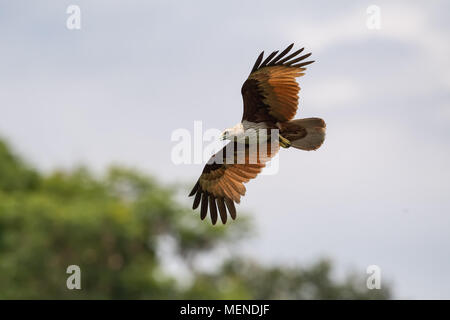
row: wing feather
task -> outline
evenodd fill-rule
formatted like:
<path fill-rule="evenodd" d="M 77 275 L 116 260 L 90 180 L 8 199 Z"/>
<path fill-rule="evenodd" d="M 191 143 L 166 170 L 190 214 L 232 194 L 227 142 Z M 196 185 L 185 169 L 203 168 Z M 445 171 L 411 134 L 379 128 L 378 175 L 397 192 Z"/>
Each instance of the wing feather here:
<path fill-rule="evenodd" d="M 201 192 L 197 192 L 197 193 L 194 200 L 193 207 L 194 210 L 199 206 L 202 195 L 202 193 Z"/>
<path fill-rule="evenodd" d="M 227 220 L 227 212 L 225 207 L 224 200 L 223 198 L 217 198 L 217 204 L 219 211 L 221 219 L 223 224 L 226 224 Z"/>
<path fill-rule="evenodd" d="M 191 196 L 195 194 L 193 209 L 196 209 L 200 204 L 200 218 L 204 220 L 209 209 L 212 224 L 216 223 L 219 215 L 222 222 L 225 224 L 227 220 L 227 211 L 234 220 L 236 217 L 236 212 L 235 203 L 239 203 L 241 196 L 245 196 L 246 190 L 244 184 L 258 175 L 265 166 L 268 161 L 278 152 L 279 146 L 277 145 L 274 151 L 264 156 L 259 155 L 255 156 L 257 163 L 249 163 L 255 150 L 246 145 L 245 148 L 246 155 L 244 163 L 236 163 L 238 160 L 238 151 L 234 151 L 234 163 L 230 163 L 223 161 L 218 162 L 219 157 L 226 157 L 226 146 L 212 157 L 205 166 L 202 173 L 190 194 Z M 231 150 L 239 150 L 239 148 L 234 148 Z"/>
<path fill-rule="evenodd" d="M 248 78 L 244 83 L 241 90 L 244 103 L 244 109 L 242 121 L 247 120 L 253 122 L 267 122 L 272 123 L 290 121 L 295 115 L 298 108 L 298 95 L 300 88 L 296 80 L 297 77 L 304 76 L 305 66 L 315 61 L 304 61 L 312 54 L 310 53 L 298 56 L 305 48 L 300 49 L 288 55 L 294 44 L 292 44 L 277 56 L 277 50 L 269 55 L 262 63 L 264 52 L 260 54 Z"/>
<path fill-rule="evenodd" d="M 231 199 L 225 198 L 225 203 L 227 208 L 230 213 L 230 215 L 234 221 L 236 218 L 236 211 L 234 203 Z"/>
<path fill-rule="evenodd" d="M 214 196 L 210 195 L 209 196 L 209 204 L 211 220 L 212 224 L 214 225 L 216 224 L 218 215 L 217 214 L 217 209 L 215 200 Z"/>
<path fill-rule="evenodd" d="M 201 205 L 201 220 L 204 220 L 207 214 L 208 200 L 208 192 L 204 192 L 202 196 Z"/>
<path fill-rule="evenodd" d="M 282 52 L 269 63 L 268 66 L 274 65 L 283 57 L 293 48 L 294 44 L 293 42 L 291 45 L 290 45 Z"/>

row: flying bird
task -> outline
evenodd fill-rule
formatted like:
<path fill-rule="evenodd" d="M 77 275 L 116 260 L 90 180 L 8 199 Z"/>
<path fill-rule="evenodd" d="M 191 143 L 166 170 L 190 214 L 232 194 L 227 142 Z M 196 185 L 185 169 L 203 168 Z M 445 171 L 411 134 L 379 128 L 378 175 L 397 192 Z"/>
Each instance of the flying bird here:
<path fill-rule="evenodd" d="M 240 198 L 245 195 L 246 189 L 243 184 L 256 177 L 279 150 L 279 146 L 286 148 L 292 147 L 303 150 L 315 150 L 321 146 L 325 138 L 325 122 L 319 118 L 293 119 L 298 109 L 298 93 L 300 88 L 295 78 L 304 76 L 305 67 L 315 61 L 305 61 L 311 54 L 298 55 L 303 52 L 304 48 L 289 54 L 295 44 L 291 44 L 279 54 L 276 50 L 264 59 L 264 50 L 258 57 L 248 77 L 244 83 L 241 90 L 243 101 L 243 114 L 241 122 L 231 128 L 224 130 L 221 136 L 223 140 L 230 140 L 230 143 L 212 157 L 205 166 L 202 173 L 189 195 L 195 196 L 193 206 L 194 211 L 200 204 L 200 216 L 202 220 L 206 218 L 209 209 L 212 225 L 216 224 L 219 214 L 223 225 L 227 222 L 228 212 L 233 220 L 237 217 L 235 203 L 240 203 Z M 260 129 L 277 131 L 277 144 L 262 152 L 251 144 L 259 143 L 260 139 L 272 139 L 271 133 L 263 138 L 258 134 L 256 139 L 249 139 Z M 233 144 L 231 151 L 226 147 Z M 239 156 L 244 161 L 237 161 Z"/>

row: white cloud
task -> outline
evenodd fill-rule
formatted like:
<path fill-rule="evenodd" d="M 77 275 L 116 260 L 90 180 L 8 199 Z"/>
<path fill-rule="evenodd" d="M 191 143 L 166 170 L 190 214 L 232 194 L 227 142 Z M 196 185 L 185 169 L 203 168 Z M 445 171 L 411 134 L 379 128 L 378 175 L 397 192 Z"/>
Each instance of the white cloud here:
<path fill-rule="evenodd" d="M 434 80 L 440 82 L 445 88 L 450 89 L 450 46 L 447 32 L 435 26 L 431 20 L 430 12 L 437 9 L 432 6 L 426 7 L 408 2 L 402 4 L 389 2 L 384 2 L 380 4 L 382 25 L 380 30 L 371 30 L 366 27 L 366 7 L 362 6 L 352 9 L 348 14 L 339 16 L 333 19 L 320 21 L 302 20 L 300 24 L 296 22 L 288 22 L 285 29 L 291 30 L 291 37 L 295 39 L 300 35 L 308 45 L 318 53 L 331 49 L 335 46 L 347 43 L 355 43 L 367 40 L 381 39 L 398 41 L 400 43 L 413 45 L 418 48 L 423 55 L 423 63 L 430 67 L 429 72 L 433 75 Z M 415 73 L 414 75 L 419 83 L 423 74 Z M 418 65 L 411 65 L 411 71 L 417 69 Z M 428 86 L 428 83 L 420 83 L 421 87 Z"/>

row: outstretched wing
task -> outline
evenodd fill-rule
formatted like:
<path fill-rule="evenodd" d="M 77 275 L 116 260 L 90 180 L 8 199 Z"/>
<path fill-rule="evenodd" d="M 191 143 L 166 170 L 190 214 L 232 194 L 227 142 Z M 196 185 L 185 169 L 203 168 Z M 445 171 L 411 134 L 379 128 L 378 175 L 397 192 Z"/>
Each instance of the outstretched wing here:
<path fill-rule="evenodd" d="M 269 147 L 263 153 L 258 147 L 255 151 L 247 145 L 241 145 L 243 150 L 239 150 L 238 144 L 234 143 L 234 147 L 230 151 L 229 146 L 234 142 L 231 142 L 220 151 L 211 157 L 194 187 L 189 196 L 195 195 L 193 209 L 196 209 L 201 203 L 200 216 L 202 220 L 206 217 L 209 208 L 212 224 L 217 223 L 218 212 L 224 225 L 227 220 L 227 208 L 233 220 L 236 218 L 236 212 L 235 203 L 240 203 L 240 197 L 245 195 L 246 189 L 244 184 L 258 175 L 262 170 L 267 162 L 278 152 L 279 148 L 278 144 Z M 227 152 L 233 155 L 227 158 Z"/>
<path fill-rule="evenodd" d="M 241 91 L 243 97 L 244 111 L 242 121 L 246 120 L 253 122 L 284 122 L 290 120 L 295 116 L 298 106 L 298 93 L 300 88 L 295 79 L 303 75 L 306 69 L 305 66 L 315 61 L 303 61 L 311 55 L 310 53 L 297 57 L 305 48 L 300 49 L 287 56 L 294 44 L 290 44 L 284 51 L 277 55 L 278 51 L 272 53 L 262 62 L 264 52 L 261 53 L 255 63 L 248 78 L 243 85 Z"/>

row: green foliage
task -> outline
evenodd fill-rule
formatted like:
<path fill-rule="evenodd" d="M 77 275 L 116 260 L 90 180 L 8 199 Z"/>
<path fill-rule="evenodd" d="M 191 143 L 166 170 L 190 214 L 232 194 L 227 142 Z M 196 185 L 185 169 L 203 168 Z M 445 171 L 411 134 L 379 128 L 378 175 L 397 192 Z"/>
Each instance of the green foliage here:
<path fill-rule="evenodd" d="M 28 191 L 36 188 L 39 183 L 39 178 L 37 173 L 33 170 L 29 168 L 15 155 L 11 152 L 6 143 L 0 140 L 0 188 L 3 192 L 22 191 Z"/>
<path fill-rule="evenodd" d="M 307 268 L 268 266 L 264 267 L 257 263 L 246 259 L 235 259 L 226 262 L 218 272 L 210 274 L 198 274 L 195 283 L 190 289 L 187 296 L 194 299 L 204 296 L 215 298 L 214 292 L 223 292 L 222 299 L 384 299 L 389 298 L 389 292 L 385 290 L 374 290 L 370 291 L 366 289 L 365 279 L 354 275 L 349 276 L 347 280 L 341 283 L 334 281 L 331 277 L 331 263 L 325 259 Z"/>
<path fill-rule="evenodd" d="M 198 257 L 242 239 L 249 232 L 249 223 L 241 217 L 237 223 L 214 227 L 198 218 L 176 198 L 178 190 L 162 186 L 154 179 L 136 171 L 119 168 L 110 168 L 104 177 L 97 177 L 84 168 L 71 171 L 56 171 L 48 175 L 40 174 L 27 166 L 11 152 L 4 143 L 0 142 L 0 289 L 0 299 L 22 298 L 27 299 L 101 299 L 228 298 L 290 299 L 305 298 L 355 298 L 359 299 L 388 297 L 388 291 L 367 292 L 364 281 L 349 280 L 343 283 L 335 283 L 330 277 L 330 263 L 323 262 L 304 270 L 297 268 L 265 267 L 246 259 L 233 257 L 225 261 L 215 272 L 207 273 L 198 270 L 195 262 Z M 82 290 L 68 290 L 66 286 L 66 268 L 73 264 L 81 266 Z M 176 276 L 167 272 L 164 261 L 164 255 L 179 262 L 192 280 L 182 284 Z M 161 242 L 173 243 L 173 253 L 161 253 Z"/>

